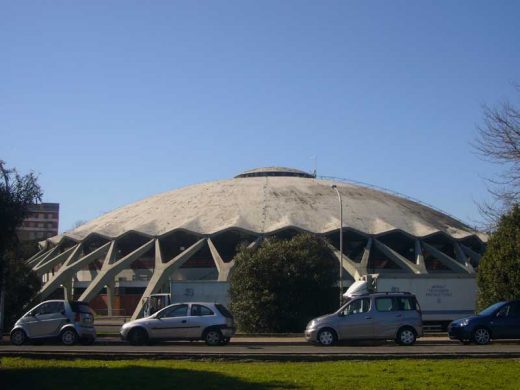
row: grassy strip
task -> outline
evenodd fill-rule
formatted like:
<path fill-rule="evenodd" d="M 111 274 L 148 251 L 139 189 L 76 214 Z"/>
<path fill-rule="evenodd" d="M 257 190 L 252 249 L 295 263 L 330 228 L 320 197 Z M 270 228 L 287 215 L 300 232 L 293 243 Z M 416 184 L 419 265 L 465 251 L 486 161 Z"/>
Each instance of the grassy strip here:
<path fill-rule="evenodd" d="M 19 358 L 0 358 L 0 382 L 5 389 L 26 388 L 51 389 L 61 388 L 76 389 L 134 388 L 169 389 L 267 389 L 286 388 L 399 389 L 451 389 L 456 388 L 487 389 L 491 388 L 510 389 L 520 389 L 520 359 L 446 360 L 421 360 L 359 361 L 304 363 L 288 363 L 200 361 L 162 361 L 141 360 L 123 361 L 77 360 L 70 361 L 25 359 Z"/>

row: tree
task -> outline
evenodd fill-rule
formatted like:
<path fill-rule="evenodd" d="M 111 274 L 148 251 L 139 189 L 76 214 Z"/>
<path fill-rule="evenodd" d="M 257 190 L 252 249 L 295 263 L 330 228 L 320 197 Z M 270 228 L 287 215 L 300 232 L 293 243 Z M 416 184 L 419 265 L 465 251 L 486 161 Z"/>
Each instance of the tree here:
<path fill-rule="evenodd" d="M 5 167 L 5 162 L 0 159 L 0 330 L 3 330 L 3 310 L 6 293 L 6 282 L 9 268 L 12 264 L 9 257 L 15 250 L 19 242 L 17 236 L 16 229 L 28 214 L 28 210 L 29 206 L 37 202 L 41 201 L 42 193 L 40 186 L 38 185 L 36 175 L 32 172 L 26 175 L 21 175 L 14 169 L 9 169 Z"/>
<path fill-rule="evenodd" d="M 22 257 L 21 248 L 15 252 L 9 252 L 6 257 L 7 261 L 7 265 L 5 269 L 5 322 L 4 320 L 5 329 L 10 329 L 18 318 L 27 311 L 27 306 L 31 303 L 41 287 L 41 280 L 23 261 L 19 261 L 24 257 Z"/>
<path fill-rule="evenodd" d="M 478 129 L 477 137 L 473 146 L 482 157 L 505 168 L 500 177 L 488 179 L 490 185 L 489 190 L 493 197 L 493 202 L 480 204 L 481 212 L 490 227 L 495 226 L 502 214 L 509 211 L 514 204 L 520 203 L 520 109 L 507 100 L 495 106 L 484 106 L 483 123 Z M 520 86 L 516 86 L 517 91 L 520 92 Z"/>
<path fill-rule="evenodd" d="M 477 306 L 481 309 L 501 300 L 520 299 L 520 206 L 514 205 L 511 211 L 500 218 L 497 229 L 491 236 L 488 242 L 486 251 L 481 260 L 479 265 L 477 277 L 478 291 Z"/>
<path fill-rule="evenodd" d="M 235 263 L 230 279 L 230 289 L 231 307 L 241 330 L 253 332 L 301 332 L 309 320 L 317 316 L 333 311 L 338 305 L 337 290 L 334 286 L 338 279 L 338 262 L 332 255 L 324 240 L 309 234 L 300 234 L 289 240 L 268 239 L 263 241 L 257 248 L 242 247 L 235 258 Z"/>

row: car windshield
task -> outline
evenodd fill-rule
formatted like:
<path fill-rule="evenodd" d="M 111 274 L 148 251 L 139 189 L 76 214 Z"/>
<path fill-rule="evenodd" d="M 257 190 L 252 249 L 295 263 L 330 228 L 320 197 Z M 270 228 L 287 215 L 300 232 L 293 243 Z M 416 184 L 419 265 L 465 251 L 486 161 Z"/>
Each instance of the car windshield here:
<path fill-rule="evenodd" d="M 478 313 L 480 315 L 485 316 L 490 315 L 496 310 L 502 306 L 505 302 L 499 302 L 490 306 Z"/>

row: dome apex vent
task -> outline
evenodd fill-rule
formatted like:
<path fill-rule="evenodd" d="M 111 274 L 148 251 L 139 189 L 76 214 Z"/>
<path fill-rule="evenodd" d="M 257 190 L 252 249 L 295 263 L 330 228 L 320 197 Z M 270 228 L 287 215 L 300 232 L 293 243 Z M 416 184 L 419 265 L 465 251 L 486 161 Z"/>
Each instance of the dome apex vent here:
<path fill-rule="evenodd" d="M 266 167 L 262 168 L 258 168 L 249 170 L 241 173 L 234 178 L 260 177 L 273 177 L 277 176 L 294 177 L 311 178 L 315 178 L 314 175 L 307 172 L 291 168 L 283 167 Z"/>

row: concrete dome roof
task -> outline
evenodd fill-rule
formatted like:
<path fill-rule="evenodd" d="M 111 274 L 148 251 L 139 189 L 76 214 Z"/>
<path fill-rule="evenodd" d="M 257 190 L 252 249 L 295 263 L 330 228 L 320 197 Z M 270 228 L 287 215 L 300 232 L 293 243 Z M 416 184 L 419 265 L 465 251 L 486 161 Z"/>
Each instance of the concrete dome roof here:
<path fill-rule="evenodd" d="M 79 241 L 94 233 L 110 238 L 115 238 L 132 231 L 155 237 L 180 229 L 200 234 L 209 235 L 232 228 L 236 228 L 259 234 L 271 233 L 287 228 L 294 228 L 317 233 L 325 233 L 339 229 L 338 197 L 330 185 L 335 184 L 342 195 L 343 203 L 343 226 L 366 234 L 377 235 L 397 229 L 418 238 L 440 232 L 457 239 L 475 235 L 485 242 L 485 236 L 450 216 L 408 199 L 360 185 L 328 180 L 317 179 L 302 171 L 274 167 L 247 171 L 232 179 L 193 185 L 153 196 L 107 213 L 63 235 Z M 56 244 L 63 236 L 57 236 L 48 240 Z"/>

